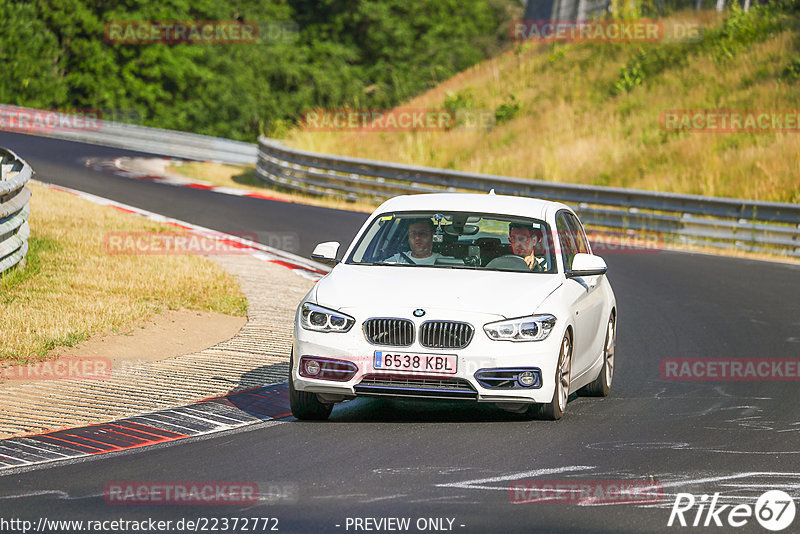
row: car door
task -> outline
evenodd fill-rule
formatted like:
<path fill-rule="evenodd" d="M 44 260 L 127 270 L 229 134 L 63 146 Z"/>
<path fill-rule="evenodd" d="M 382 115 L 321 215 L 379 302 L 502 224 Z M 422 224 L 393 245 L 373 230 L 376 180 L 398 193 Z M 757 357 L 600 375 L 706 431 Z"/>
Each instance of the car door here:
<path fill-rule="evenodd" d="M 597 333 L 591 345 L 591 355 L 596 358 L 604 347 L 606 328 L 605 329 L 607 317 L 604 316 L 604 309 L 606 308 L 605 293 L 600 286 L 602 283 L 606 283 L 605 275 L 597 275 L 583 278 L 590 287 L 589 296 L 589 305 L 587 311 L 590 315 L 591 321 L 590 320 L 591 331 Z M 591 253 L 591 249 L 582 224 L 574 214 L 568 212 L 567 219 L 570 224 L 575 230 L 578 241 L 579 252 L 587 253 Z"/>
<path fill-rule="evenodd" d="M 568 278 L 565 283 L 565 295 L 572 310 L 575 327 L 573 346 L 573 359 L 572 376 L 574 380 L 584 373 L 599 355 L 600 347 L 597 342 L 603 304 L 603 293 L 598 287 L 599 276 Z M 571 269 L 572 261 L 576 253 L 589 253 L 588 243 L 580 223 L 572 213 L 562 210 L 557 214 L 557 227 L 563 262 L 567 270 Z"/>

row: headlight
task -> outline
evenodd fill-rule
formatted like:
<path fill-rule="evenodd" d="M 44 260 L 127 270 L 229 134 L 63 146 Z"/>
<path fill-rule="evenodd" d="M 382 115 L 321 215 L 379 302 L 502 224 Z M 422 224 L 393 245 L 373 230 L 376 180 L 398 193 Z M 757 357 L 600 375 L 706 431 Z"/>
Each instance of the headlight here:
<path fill-rule="evenodd" d="M 556 318 L 552 315 L 544 314 L 505 320 L 484 325 L 484 330 L 491 339 L 501 341 L 540 341 L 546 339 L 556 323 Z"/>
<path fill-rule="evenodd" d="M 353 318 L 345 314 L 306 302 L 302 304 L 300 321 L 303 328 L 316 331 L 325 332 L 346 332 L 350 330 L 356 321 Z"/>

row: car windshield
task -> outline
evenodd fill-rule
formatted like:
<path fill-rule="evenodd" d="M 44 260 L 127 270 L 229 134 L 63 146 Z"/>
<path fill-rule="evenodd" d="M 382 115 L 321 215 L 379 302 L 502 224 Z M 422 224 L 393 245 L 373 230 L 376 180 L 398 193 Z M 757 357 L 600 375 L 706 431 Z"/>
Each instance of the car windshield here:
<path fill-rule="evenodd" d="M 402 212 L 382 214 L 374 218 L 348 259 L 347 264 L 388 265 L 392 266 L 486 270 L 537 273 L 556 273 L 555 258 L 549 226 L 544 221 L 529 218 L 468 212 Z"/>

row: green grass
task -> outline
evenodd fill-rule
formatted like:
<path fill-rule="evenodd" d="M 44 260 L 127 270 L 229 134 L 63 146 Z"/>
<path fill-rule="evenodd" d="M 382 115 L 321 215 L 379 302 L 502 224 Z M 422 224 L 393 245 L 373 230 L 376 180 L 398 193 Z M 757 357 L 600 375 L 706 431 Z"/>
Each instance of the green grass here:
<path fill-rule="evenodd" d="M 26 281 L 36 277 L 40 272 L 42 265 L 47 262 L 51 254 L 58 251 L 62 248 L 56 240 L 45 237 L 39 237 L 33 236 L 28 239 L 29 248 L 24 261 L 24 265 L 18 265 L 0 275 L 0 301 L 4 304 L 11 304 L 18 295 L 10 292 L 11 288 Z"/>
<path fill-rule="evenodd" d="M 675 13 L 665 24 L 691 23 L 703 26 L 702 39 L 688 42 L 526 44 L 462 73 L 407 103 L 402 107 L 459 110 L 489 110 L 497 121 L 493 128 L 385 133 L 291 131 L 287 143 L 306 150 L 404 163 L 565 183 L 594 184 L 658 191 L 795 203 L 800 202 L 800 134 L 795 132 L 731 133 L 705 133 L 665 130 L 661 124 L 661 113 L 672 110 L 797 110 L 800 99 L 800 0 L 785 0 L 751 8 L 748 14 L 737 8 L 720 17 L 715 11 Z"/>
<path fill-rule="evenodd" d="M 3 326 L 0 330 L 0 360 L 21 363 L 44 358 L 58 346 L 73 346 L 97 333 L 125 329 L 164 310 L 190 309 L 243 316 L 247 313 L 247 301 L 233 278 L 214 262 L 198 255 L 127 255 L 109 254 L 104 245 L 104 237 L 110 232 L 174 232 L 175 228 L 130 215 L 63 193 L 32 184 L 29 249 L 25 267 L 13 269 L 0 279 L 0 314 L 3 318 Z"/>

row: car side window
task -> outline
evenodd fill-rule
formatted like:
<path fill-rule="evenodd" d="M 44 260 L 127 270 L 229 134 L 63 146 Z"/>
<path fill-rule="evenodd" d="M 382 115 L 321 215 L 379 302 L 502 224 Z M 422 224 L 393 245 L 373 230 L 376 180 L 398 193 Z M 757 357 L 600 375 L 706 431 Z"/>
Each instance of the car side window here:
<path fill-rule="evenodd" d="M 558 236 L 561 246 L 562 259 L 566 270 L 570 270 L 572 265 L 572 261 L 575 255 L 579 251 L 576 238 L 574 234 L 574 230 L 570 227 L 566 217 L 566 212 L 560 212 L 557 218 L 557 228 Z"/>
<path fill-rule="evenodd" d="M 570 213 L 565 213 L 566 220 L 570 227 L 575 241 L 577 245 L 578 252 L 588 254 L 590 253 L 588 243 L 582 226 L 577 217 Z"/>
<path fill-rule="evenodd" d="M 406 251 L 408 248 L 408 242 L 407 238 L 409 221 L 401 218 L 397 218 L 392 221 L 392 225 L 389 229 L 386 238 L 386 243 L 384 253 L 384 257 L 380 258 L 382 260 L 388 258 L 394 254 Z"/>

